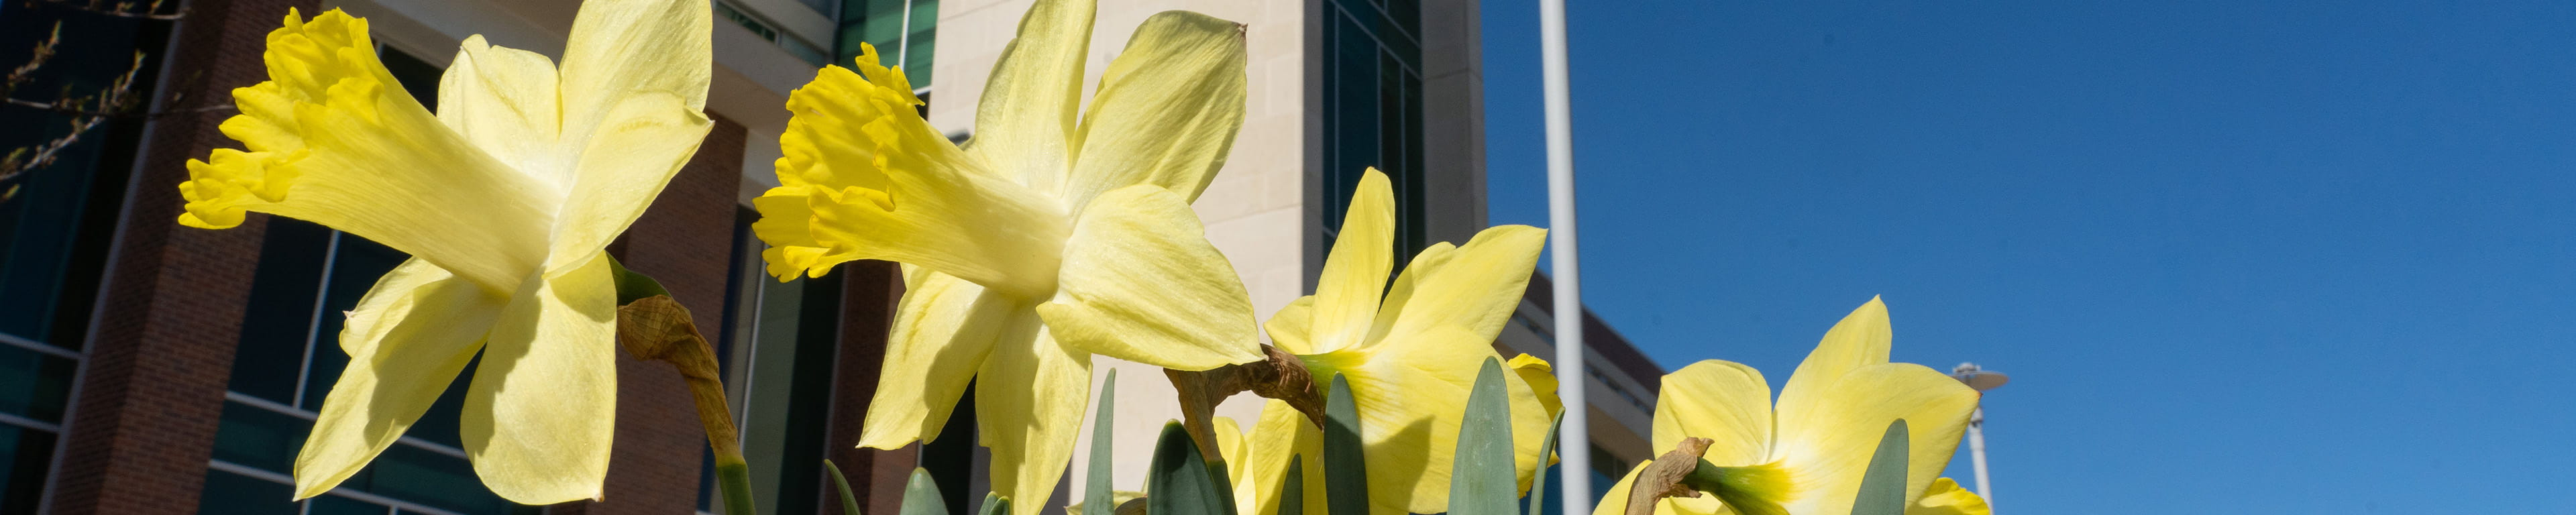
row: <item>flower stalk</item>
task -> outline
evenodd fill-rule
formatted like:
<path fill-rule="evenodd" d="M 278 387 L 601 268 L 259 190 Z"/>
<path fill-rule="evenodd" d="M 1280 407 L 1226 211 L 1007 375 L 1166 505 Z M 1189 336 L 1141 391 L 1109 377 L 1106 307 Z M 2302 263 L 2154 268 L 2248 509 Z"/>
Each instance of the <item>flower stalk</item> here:
<path fill-rule="evenodd" d="M 1235 394 L 1249 392 L 1262 397 L 1284 401 L 1320 427 L 1324 421 L 1322 397 L 1305 365 L 1295 356 L 1270 345 L 1262 345 L 1265 359 L 1249 363 L 1228 365 L 1204 371 L 1163 370 L 1175 387 L 1182 407 L 1184 427 L 1197 444 L 1205 461 L 1213 463 L 1221 461 L 1212 422 L 1214 407 Z"/>
<path fill-rule="evenodd" d="M 665 293 L 637 299 L 618 308 L 617 343 L 628 353 L 641 360 L 666 362 L 674 365 L 689 386 L 698 415 L 716 462 L 717 483 L 723 494 L 726 515 L 754 515 L 753 501 L 750 493 L 748 465 L 743 456 L 721 381 L 720 367 L 712 348 L 695 327 L 688 310 Z M 619 280 L 623 286 L 643 276 L 627 273 Z"/>

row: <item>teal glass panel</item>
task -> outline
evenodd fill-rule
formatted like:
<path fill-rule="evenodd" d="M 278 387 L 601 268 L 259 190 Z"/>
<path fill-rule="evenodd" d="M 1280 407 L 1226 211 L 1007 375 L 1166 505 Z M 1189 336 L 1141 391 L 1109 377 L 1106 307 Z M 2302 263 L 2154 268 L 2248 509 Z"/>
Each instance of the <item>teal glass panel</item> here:
<path fill-rule="evenodd" d="M 34 513 L 45 486 L 47 473 L 56 441 L 56 434 L 41 430 L 0 424 L 0 513 Z"/>
<path fill-rule="evenodd" d="M 353 479 L 343 487 L 459 513 L 486 514 L 509 513 L 516 505 L 494 495 L 481 482 L 465 459 L 404 444 L 398 444 L 389 448 L 370 465 L 371 475 L 363 482 Z"/>
<path fill-rule="evenodd" d="M 67 397 L 78 363 L 73 360 L 9 345 L 0 345 L 0 412 L 47 422 L 61 423 L 65 410 Z"/>
<path fill-rule="evenodd" d="M 928 86 L 932 76 L 936 29 L 915 32 L 905 49 L 905 58 L 903 62 L 907 78 L 915 89 Z"/>
<path fill-rule="evenodd" d="M 389 507 L 355 499 L 331 495 L 324 495 L 312 498 L 306 501 L 309 505 L 303 515 L 385 515 Z"/>
<path fill-rule="evenodd" d="M 237 402 L 226 402 L 221 413 L 218 432 L 213 450 L 214 459 L 281 474 L 291 474 L 293 459 L 301 447 L 310 427 L 310 422 L 304 419 Z"/>
<path fill-rule="evenodd" d="M 299 503 L 288 501 L 292 496 L 292 488 L 288 485 L 219 470 L 209 469 L 200 493 L 197 514 L 202 515 L 300 515 Z"/>

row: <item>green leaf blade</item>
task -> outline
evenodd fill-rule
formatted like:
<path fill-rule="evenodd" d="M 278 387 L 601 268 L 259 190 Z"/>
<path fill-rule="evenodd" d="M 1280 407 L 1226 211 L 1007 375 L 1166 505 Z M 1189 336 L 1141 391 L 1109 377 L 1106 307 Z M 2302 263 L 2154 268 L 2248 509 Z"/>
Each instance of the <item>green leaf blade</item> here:
<path fill-rule="evenodd" d="M 831 460 L 827 459 L 823 462 L 823 467 L 829 474 L 838 492 L 844 515 L 863 515 L 858 502 L 845 476 Z"/>
<path fill-rule="evenodd" d="M 1181 424 L 1174 422 L 1166 424 L 1158 440 L 1148 471 L 1146 505 L 1147 513 L 1159 515 L 1234 515 L 1233 505 L 1216 481 L 1196 444 Z"/>
<path fill-rule="evenodd" d="M 1083 501 L 1083 513 L 1087 515 L 1113 515 L 1115 508 L 1114 494 L 1111 482 L 1113 456 L 1112 450 L 1113 412 L 1117 374 L 1117 369 L 1108 370 L 1099 398 L 1099 405 L 1094 416 L 1093 432 L 1091 436 Z"/>
<path fill-rule="evenodd" d="M 908 479 L 903 500 L 899 510 L 901 515 L 950 515 L 937 484 L 924 469 L 916 468 Z"/>
<path fill-rule="evenodd" d="M 1544 513 L 1546 495 L 1549 476 L 1547 462 L 1555 452 L 1563 419 L 1563 413 L 1559 412 L 1552 419 L 1537 456 L 1539 466 L 1532 479 L 1526 515 L 1540 515 Z"/>
<path fill-rule="evenodd" d="M 1322 447 L 1327 506 L 1329 515 L 1369 515 L 1370 502 L 1368 497 L 1364 445 L 1360 432 L 1360 422 L 1349 384 L 1344 376 L 1335 373 L 1330 382 L 1326 405 L 1326 423 L 1323 432 Z"/>
<path fill-rule="evenodd" d="M 1906 420 L 1898 419 L 1889 425 L 1867 468 L 1853 506 L 1852 515 L 1903 515 L 1905 506 L 1908 460 L 1910 444 Z"/>
<path fill-rule="evenodd" d="M 1448 512 L 1453 515 L 1516 515 L 1517 484 L 1510 423 L 1509 396 L 1502 379 L 1503 373 L 1498 360 L 1487 357 L 1474 383 L 1459 430 L 1458 443 L 1453 455 Z"/>

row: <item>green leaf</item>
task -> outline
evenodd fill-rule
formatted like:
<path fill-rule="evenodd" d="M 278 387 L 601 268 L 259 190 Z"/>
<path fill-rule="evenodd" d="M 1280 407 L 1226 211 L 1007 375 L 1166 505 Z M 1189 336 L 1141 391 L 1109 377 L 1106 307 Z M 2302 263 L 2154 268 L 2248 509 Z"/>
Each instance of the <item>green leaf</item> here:
<path fill-rule="evenodd" d="M 909 477 L 900 511 L 901 515 L 950 515 L 948 509 L 942 499 L 940 489 L 925 469 L 917 468 Z"/>
<path fill-rule="evenodd" d="M 1094 424 L 1089 453 L 1082 513 L 1094 515 L 1111 515 L 1115 508 L 1111 480 L 1114 457 L 1112 452 L 1113 410 L 1117 369 L 1109 370 L 1099 397 L 1099 405 L 1094 416 Z"/>
<path fill-rule="evenodd" d="M 668 291 L 656 280 L 646 275 L 634 272 L 624 266 L 611 256 L 609 261 L 616 279 L 617 293 L 617 305 L 624 306 L 635 300 L 660 295 L 669 295 Z"/>
<path fill-rule="evenodd" d="M 844 510 L 843 515 L 862 515 L 862 511 L 859 506 L 850 486 L 844 475 L 833 462 L 827 459 L 823 461 L 824 468 L 829 474 L 838 491 L 840 500 Z"/>
<path fill-rule="evenodd" d="M 1455 515 L 1516 515 L 1517 483 L 1510 423 L 1509 397 L 1503 382 L 1503 372 L 1498 360 L 1489 357 L 1485 361 L 1473 386 L 1459 429 L 1458 443 L 1453 456 L 1448 513 Z"/>
<path fill-rule="evenodd" d="M 1898 419 L 1890 424 L 1867 468 L 1852 510 L 1852 515 L 1900 515 L 1904 514 L 1909 450 L 1908 428 L 1904 419 Z"/>
<path fill-rule="evenodd" d="M 988 492 L 979 515 L 1003 515 L 1008 513 L 1011 502 L 1008 497 L 1002 496 L 996 492 Z"/>
<path fill-rule="evenodd" d="M 1344 376 L 1335 374 L 1331 380 L 1327 394 L 1325 427 L 1321 428 L 1323 433 L 1322 449 L 1328 513 L 1332 515 L 1368 515 L 1370 506 L 1368 497 L 1364 445 L 1360 435 L 1360 422 L 1349 384 Z"/>
<path fill-rule="evenodd" d="M 1234 515 L 1233 505 L 1226 497 L 1197 446 L 1182 425 L 1176 422 L 1167 422 L 1159 438 L 1148 470 L 1146 513 L 1157 515 Z"/>
<path fill-rule="evenodd" d="M 1303 502 L 1303 489 L 1302 456 L 1296 455 L 1291 455 L 1291 462 L 1287 469 L 1287 474 L 1284 480 L 1278 508 L 1277 515 L 1304 515 Z"/>
<path fill-rule="evenodd" d="M 1539 466 L 1532 479 L 1526 515 L 1540 515 L 1544 513 L 1545 502 L 1547 489 L 1545 487 L 1549 478 L 1547 462 L 1555 452 L 1560 428 L 1564 414 L 1560 411 L 1552 420 L 1537 457 Z"/>

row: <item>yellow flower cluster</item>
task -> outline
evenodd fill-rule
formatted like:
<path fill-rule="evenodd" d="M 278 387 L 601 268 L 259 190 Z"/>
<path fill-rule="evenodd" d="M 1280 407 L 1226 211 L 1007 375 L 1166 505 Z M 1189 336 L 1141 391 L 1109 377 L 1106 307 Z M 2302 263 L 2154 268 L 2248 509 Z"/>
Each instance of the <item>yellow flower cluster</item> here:
<path fill-rule="evenodd" d="M 923 121 L 908 77 L 866 46 L 852 68 L 827 66 L 789 98 L 776 187 L 755 200 L 768 271 L 784 282 L 864 258 L 902 263 L 905 286 L 858 445 L 889 449 L 935 438 L 974 379 L 979 442 L 993 451 L 991 484 L 1023 515 L 1039 513 L 1069 463 L 1097 355 L 1188 372 L 1263 361 L 1260 333 L 1319 380 L 1337 376 L 1349 381 L 1369 462 L 1370 512 L 1385 515 L 1447 512 L 1451 464 L 1472 383 L 1525 290 L 1546 232 L 1529 226 L 1493 226 L 1462 245 L 1434 244 L 1397 268 L 1393 194 L 1383 173 L 1366 171 L 1315 290 L 1258 324 L 1243 285 L 1189 206 L 1220 170 L 1246 117 L 1245 32 L 1239 24 L 1178 10 L 1149 17 L 1103 72 L 1088 107 L 1081 95 L 1095 11 L 1093 0 L 1037 0 L 980 97 L 972 145 L 955 145 Z M 441 83 L 437 113 L 412 100 L 377 59 L 364 21 L 334 10 L 308 20 L 292 12 L 268 39 L 269 81 L 234 91 L 242 113 L 221 126 L 243 145 L 190 163 L 182 225 L 235 227 L 252 211 L 311 220 L 415 255 L 381 280 L 351 313 L 340 340 L 352 363 L 333 389 L 295 466 L 298 499 L 333 489 L 400 437 L 479 352 L 461 429 L 471 461 L 488 486 L 511 501 L 540 504 L 599 497 L 614 420 L 616 281 L 603 249 L 650 204 L 712 126 L 703 112 L 711 67 L 708 0 L 593 0 L 582 6 L 559 67 L 544 56 L 467 38 Z M 1669 375 L 1655 418 L 1658 450 L 1689 436 L 1716 439 L 1710 462 L 1784 470 L 1786 481 L 1748 494 L 1800 515 L 1846 512 L 1880 429 L 1899 417 L 1915 424 L 1909 490 L 1922 513 L 1983 513 L 1982 503 L 1938 475 L 1977 395 L 1923 366 L 1889 363 L 1885 309 L 1874 300 L 1836 327 L 1790 380 L 1775 410 L 1761 374 L 1734 362 L 1705 361 Z M 1318 462 L 1321 433 L 1307 416 L 1274 399 L 1247 435 L 1231 421 L 1217 421 L 1219 446 L 1243 512 L 1275 514 L 1289 461 Z M 1507 385 L 1514 475 L 1525 490 L 1550 458 L 1539 452 L 1559 404 L 1550 364 L 1524 354 L 1510 359 Z M 1712 498 L 1664 500 L 1657 512 L 1712 515 L 1730 509 Z M 1306 511 L 1324 513 L 1323 488 L 1307 488 Z M 1303 485 L 1323 485 L 1323 468 L 1308 465 Z"/>

